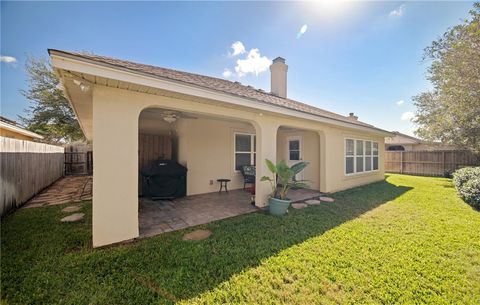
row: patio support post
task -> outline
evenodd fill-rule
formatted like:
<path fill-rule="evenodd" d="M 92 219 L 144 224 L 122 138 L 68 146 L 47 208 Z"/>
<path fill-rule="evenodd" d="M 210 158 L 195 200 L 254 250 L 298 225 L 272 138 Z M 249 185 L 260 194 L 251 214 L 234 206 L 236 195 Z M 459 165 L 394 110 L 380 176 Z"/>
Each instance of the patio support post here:
<path fill-rule="evenodd" d="M 324 131 L 318 131 L 319 139 L 319 159 L 320 157 L 319 164 L 319 179 L 320 177 L 319 189 L 322 193 L 327 191 L 327 164 L 326 159 L 327 161 L 326 154 L 327 154 L 326 135 Z"/>
<path fill-rule="evenodd" d="M 262 176 L 270 176 L 272 175 L 265 163 L 265 159 L 268 159 L 276 163 L 277 137 L 277 133 L 279 125 L 272 119 L 264 119 L 262 120 L 258 120 L 255 125 L 257 138 L 256 142 L 256 193 L 255 198 L 256 206 L 260 207 L 264 207 L 268 205 L 268 197 L 271 192 L 271 188 L 269 182 L 260 181 Z"/>
<path fill-rule="evenodd" d="M 131 100 L 120 96 L 110 94 L 106 87 L 95 87 L 93 94 L 93 127 L 94 141 L 93 160 L 94 164 L 93 187 L 93 207 L 92 212 L 93 246 L 97 247 L 135 238 L 139 236 L 138 223 L 138 183 L 137 179 L 138 155 L 138 113 L 130 106 Z"/>

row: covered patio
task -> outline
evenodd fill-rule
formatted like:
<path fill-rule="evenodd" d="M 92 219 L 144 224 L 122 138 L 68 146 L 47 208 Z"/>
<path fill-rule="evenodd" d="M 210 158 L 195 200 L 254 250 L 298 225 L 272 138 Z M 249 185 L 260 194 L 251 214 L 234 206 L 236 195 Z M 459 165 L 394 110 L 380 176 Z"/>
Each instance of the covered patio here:
<path fill-rule="evenodd" d="M 252 194 L 247 190 L 238 189 L 233 191 L 217 193 L 217 192 L 188 196 L 171 200 L 154 200 L 143 197 L 139 198 L 139 230 L 140 238 L 148 237 L 168 232 L 187 228 L 193 226 L 209 223 L 214 221 L 259 211 L 261 209 L 251 204 L 252 200 Z M 289 196 L 293 202 L 302 201 L 320 196 L 320 192 L 314 190 L 304 189 L 290 190 Z"/>

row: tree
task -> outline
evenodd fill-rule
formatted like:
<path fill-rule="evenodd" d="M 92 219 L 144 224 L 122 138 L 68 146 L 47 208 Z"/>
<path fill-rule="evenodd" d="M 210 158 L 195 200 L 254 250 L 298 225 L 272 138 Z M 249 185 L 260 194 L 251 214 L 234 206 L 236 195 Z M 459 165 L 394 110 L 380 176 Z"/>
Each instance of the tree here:
<path fill-rule="evenodd" d="M 432 43 L 425 51 L 423 61 L 432 60 L 431 65 L 427 72 L 427 79 L 433 84 L 433 90 L 412 97 L 417 108 L 416 117 L 413 121 L 418 124 L 417 135 L 428 140 L 437 141 L 469 148 L 480 152 L 480 3 L 476 2 L 470 13 L 470 20 L 466 20 L 450 29 L 440 38 Z"/>
<path fill-rule="evenodd" d="M 84 139 L 83 133 L 72 109 L 61 88 L 60 82 L 48 61 L 44 59 L 29 58 L 26 65 L 26 71 L 29 76 L 29 89 L 20 91 L 32 104 L 29 108 L 23 111 L 27 114 L 25 117 L 20 116 L 20 118 L 27 129 L 43 136 L 46 142 L 57 143 L 71 142 Z"/>

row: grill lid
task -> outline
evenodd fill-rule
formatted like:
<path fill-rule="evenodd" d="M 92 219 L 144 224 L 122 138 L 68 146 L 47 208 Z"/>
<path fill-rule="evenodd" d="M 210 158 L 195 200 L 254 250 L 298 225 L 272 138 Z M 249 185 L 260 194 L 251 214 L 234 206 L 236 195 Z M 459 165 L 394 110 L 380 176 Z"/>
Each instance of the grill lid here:
<path fill-rule="evenodd" d="M 177 162 L 170 160 L 164 160 L 161 159 L 154 161 L 150 164 L 142 168 L 140 171 L 143 176 L 169 176 L 174 177 L 183 176 L 187 174 L 188 169 Z"/>

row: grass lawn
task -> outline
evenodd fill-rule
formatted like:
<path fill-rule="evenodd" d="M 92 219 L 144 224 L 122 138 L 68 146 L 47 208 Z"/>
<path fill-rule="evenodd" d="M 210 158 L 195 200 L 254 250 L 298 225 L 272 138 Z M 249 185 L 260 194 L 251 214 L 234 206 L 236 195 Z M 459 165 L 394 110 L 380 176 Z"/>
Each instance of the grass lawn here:
<path fill-rule="evenodd" d="M 386 181 L 334 194 L 335 202 L 298 210 L 291 210 L 287 216 L 278 218 L 262 213 L 250 214 L 201 226 L 215 232 L 209 239 L 202 241 L 182 241 L 181 236 L 192 229 L 169 233 L 125 245 L 96 250 L 91 249 L 91 203 L 85 203 L 83 208 L 88 217 L 81 223 L 60 223 L 62 206 L 19 210 L 1 221 L 1 296 L 6 304 L 152 304 L 191 303 L 322 304 L 383 304 L 387 303 L 480 304 L 480 213 L 458 199 L 449 179 L 390 175 Z"/>

